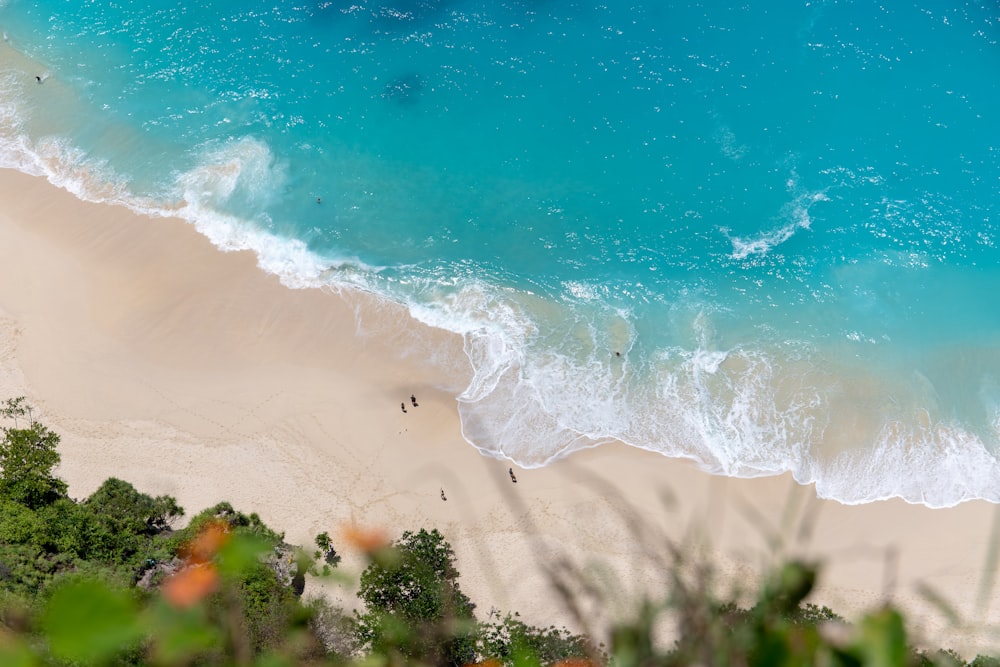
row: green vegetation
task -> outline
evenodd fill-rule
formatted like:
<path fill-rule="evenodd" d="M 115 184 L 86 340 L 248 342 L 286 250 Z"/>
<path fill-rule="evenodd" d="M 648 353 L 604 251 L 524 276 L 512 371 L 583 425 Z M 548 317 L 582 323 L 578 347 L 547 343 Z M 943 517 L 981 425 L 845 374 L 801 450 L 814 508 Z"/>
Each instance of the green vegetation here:
<path fill-rule="evenodd" d="M 405 532 L 393 549 L 380 552 L 361 576 L 359 596 L 366 604 L 366 612 L 357 614 L 357 635 L 364 647 L 378 654 L 393 656 L 395 660 L 406 662 L 414 661 L 430 664 L 461 665 L 476 662 L 476 623 L 473 613 L 474 605 L 460 590 L 452 549 L 437 530 L 427 531 L 423 529 L 416 533 Z"/>
<path fill-rule="evenodd" d="M 708 568 L 677 557 L 666 563 L 672 583 L 665 591 L 649 590 L 628 621 L 603 630 L 604 645 L 562 628 L 528 626 L 516 613 L 490 614 L 488 622 L 477 620 L 473 603 L 461 590 L 453 549 L 438 530 L 407 531 L 393 543 L 357 531 L 346 538 L 368 555 L 357 585 L 362 608 L 348 615 L 320 598 L 303 599 L 307 573 L 329 573 L 341 561 L 328 532 L 317 535 L 311 554 L 290 545 L 255 514 L 245 515 L 225 502 L 196 514 L 182 530 L 172 526 L 183 511 L 170 496 L 151 497 L 113 477 L 82 502 L 68 498 L 65 484 L 53 476 L 59 437 L 35 420 L 23 398 L 4 402 L 0 467 L 0 665 L 31 666 L 54 665 L 351 665 L 366 666 L 491 664 L 515 667 L 590 665 L 625 667 L 704 665 L 954 666 L 967 664 L 951 651 L 920 652 L 911 642 L 902 614 L 890 607 L 875 609 L 852 626 L 828 608 L 807 602 L 820 570 L 812 563 L 787 562 L 766 579 L 750 606 L 739 606 L 733 595 L 717 595 Z M 1000 666 L 1000 659 L 978 655 L 969 666 Z M 670 643 L 660 638 L 665 624 L 674 628 Z"/>
<path fill-rule="evenodd" d="M 29 606 L 48 595 L 48 590 L 60 577 L 71 574 L 87 573 L 127 587 L 134 584 L 144 561 L 169 557 L 169 551 L 161 537 L 183 512 L 171 497 L 152 498 L 135 490 L 130 484 L 113 478 L 108 480 L 88 499 L 79 503 L 66 496 L 66 484 L 52 474 L 59 461 L 58 446 L 59 436 L 34 419 L 30 407 L 20 398 L 6 401 L 0 409 L 0 415 L 12 423 L 0 427 L 0 551 L 0 592 L 5 600 L 18 599 L 19 603 Z"/>
<path fill-rule="evenodd" d="M 0 410 L 0 415 L 13 421 L 13 425 L 2 427 L 3 440 L 0 444 L 0 497 L 31 509 L 43 508 L 66 494 L 66 484 L 53 476 L 52 471 L 61 458 L 56 450 L 60 437 L 33 419 L 30 406 L 21 398 L 8 399 Z"/>

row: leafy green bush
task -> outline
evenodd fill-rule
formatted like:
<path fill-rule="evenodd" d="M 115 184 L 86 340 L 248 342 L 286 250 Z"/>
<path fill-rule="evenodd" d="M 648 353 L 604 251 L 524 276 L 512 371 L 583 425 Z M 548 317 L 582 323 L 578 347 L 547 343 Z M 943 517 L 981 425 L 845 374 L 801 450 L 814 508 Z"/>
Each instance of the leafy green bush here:
<path fill-rule="evenodd" d="M 60 460 L 60 456 L 56 450 L 60 437 L 45 426 L 34 420 L 30 406 L 21 398 L 9 399 L 0 408 L 0 415 L 15 423 L 0 428 L 3 437 L 0 441 L 0 498 L 32 508 L 43 506 L 65 496 L 67 488 L 65 483 L 51 473 Z"/>
<path fill-rule="evenodd" d="M 416 661 L 429 664 L 462 665 L 476 660 L 476 624 L 473 614 L 474 606 L 458 587 L 458 572 L 454 565 L 454 554 L 450 546 L 436 529 L 429 531 L 422 529 L 415 533 L 407 531 L 390 549 L 378 554 L 361 576 L 358 596 L 365 602 L 366 610 L 357 614 L 357 633 L 361 644 L 376 653 L 397 655 L 405 661 Z"/>
<path fill-rule="evenodd" d="M 479 655 L 506 665 L 521 665 L 537 663 L 547 665 L 573 658 L 583 659 L 588 657 L 591 652 L 586 638 L 571 633 L 564 628 L 549 627 L 543 629 L 528 625 L 521 621 L 517 613 L 508 614 L 498 621 L 480 623 L 478 651 Z"/>

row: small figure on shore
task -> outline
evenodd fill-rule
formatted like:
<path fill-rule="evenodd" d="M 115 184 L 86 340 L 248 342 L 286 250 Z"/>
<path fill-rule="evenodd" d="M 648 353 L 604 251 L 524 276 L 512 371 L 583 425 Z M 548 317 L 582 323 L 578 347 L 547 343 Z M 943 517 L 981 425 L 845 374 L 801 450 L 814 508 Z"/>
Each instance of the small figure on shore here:
<path fill-rule="evenodd" d="M 418 407 L 418 404 L 415 395 L 411 394 L 410 399 L 413 406 L 414 407 Z"/>
<path fill-rule="evenodd" d="M 407 413 L 405 402 L 401 402 L 401 409 L 403 413 Z"/>
<path fill-rule="evenodd" d="M 615 352 L 616 357 L 621 357 L 621 353 L 618 351 Z"/>
<path fill-rule="evenodd" d="M 42 83 L 42 79 L 40 75 L 36 75 L 35 78 L 37 83 L 41 84 Z"/>
<path fill-rule="evenodd" d="M 517 482 L 516 476 L 513 472 L 512 468 L 509 468 L 508 471 L 512 482 L 516 484 Z"/>
<path fill-rule="evenodd" d="M 442 487 L 440 492 L 440 496 L 443 501 L 447 501 L 447 497 L 446 497 Z"/>

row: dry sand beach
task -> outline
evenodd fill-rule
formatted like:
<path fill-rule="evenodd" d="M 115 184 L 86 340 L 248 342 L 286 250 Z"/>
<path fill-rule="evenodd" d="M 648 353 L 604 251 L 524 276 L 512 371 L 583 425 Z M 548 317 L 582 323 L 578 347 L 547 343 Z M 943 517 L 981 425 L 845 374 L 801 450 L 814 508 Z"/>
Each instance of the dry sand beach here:
<path fill-rule="evenodd" d="M 893 501 L 853 507 L 815 499 L 814 491 L 785 477 L 755 480 L 724 479 L 703 474 L 692 465 L 619 445 L 602 446 L 537 470 L 515 469 L 517 485 L 508 478 L 508 462 L 484 458 L 463 440 L 455 402 L 465 376 L 461 339 L 419 325 L 397 307 L 380 305 L 366 295 L 290 289 L 257 269 L 251 253 L 221 253 L 187 224 L 176 220 L 143 218 L 121 208 L 83 203 L 42 180 L 5 169 L 0 180 L 0 397 L 27 395 L 46 424 L 62 435 L 60 472 L 74 497 L 86 497 L 109 475 L 126 479 L 148 494 L 173 494 L 190 514 L 224 499 L 285 531 L 289 542 L 307 544 L 324 529 L 336 536 L 344 523 L 383 528 L 390 536 L 421 527 L 438 527 L 456 549 L 462 586 L 485 616 L 491 608 L 520 611 L 529 623 L 571 622 L 537 566 L 538 548 L 564 554 L 578 563 L 603 563 L 623 582 L 605 607 L 612 613 L 638 592 L 653 589 L 656 566 L 642 555 L 659 544 L 656 538 L 636 539 L 622 516 L 631 515 L 653 532 L 706 544 L 729 572 L 753 572 L 773 557 L 775 545 L 828 563 L 816 601 L 849 615 L 893 597 L 935 641 L 964 651 L 1000 648 L 987 634 L 946 630 L 917 593 L 919 583 L 930 585 L 969 617 L 998 621 L 1000 599 L 981 599 L 981 583 L 996 507 L 979 501 L 940 511 Z"/>

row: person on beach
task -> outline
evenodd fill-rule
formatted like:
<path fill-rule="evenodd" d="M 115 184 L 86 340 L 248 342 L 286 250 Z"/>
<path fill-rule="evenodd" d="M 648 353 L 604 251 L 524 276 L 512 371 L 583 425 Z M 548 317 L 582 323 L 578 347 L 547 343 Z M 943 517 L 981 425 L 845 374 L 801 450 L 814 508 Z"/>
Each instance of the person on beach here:
<path fill-rule="evenodd" d="M 440 492 L 440 496 L 443 501 L 447 501 L 447 497 L 446 497 L 442 487 Z"/>
<path fill-rule="evenodd" d="M 40 75 L 36 75 L 35 78 L 37 83 L 41 84 L 42 83 L 42 79 Z"/>
<path fill-rule="evenodd" d="M 405 402 L 401 402 L 401 409 L 403 413 L 407 413 Z"/>
<path fill-rule="evenodd" d="M 414 407 L 418 407 L 418 404 L 415 395 L 411 394 L 410 399 L 413 406 Z"/>
<path fill-rule="evenodd" d="M 513 483 L 517 483 L 517 481 L 516 477 L 513 472 L 512 468 L 509 468 L 508 470 L 511 480 Z"/>

